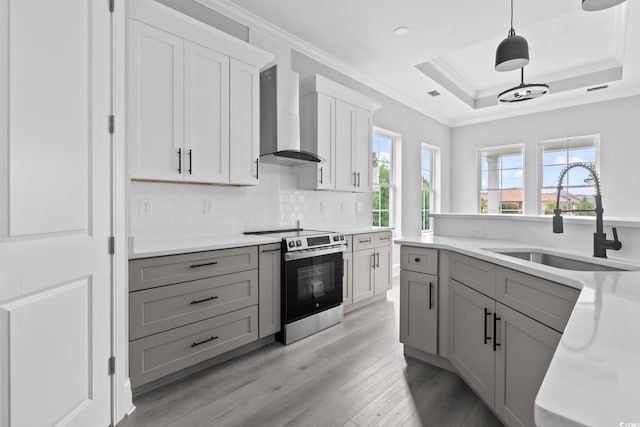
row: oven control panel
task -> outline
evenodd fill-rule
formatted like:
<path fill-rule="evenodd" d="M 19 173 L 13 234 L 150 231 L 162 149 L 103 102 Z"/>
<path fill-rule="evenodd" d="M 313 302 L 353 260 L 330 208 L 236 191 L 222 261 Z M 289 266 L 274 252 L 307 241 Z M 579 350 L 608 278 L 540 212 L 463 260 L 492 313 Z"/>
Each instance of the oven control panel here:
<path fill-rule="evenodd" d="M 329 233 L 325 234 L 322 234 L 310 236 L 298 237 L 292 237 L 284 239 L 285 245 L 288 251 L 305 250 L 346 244 L 344 235 L 339 233 Z"/>

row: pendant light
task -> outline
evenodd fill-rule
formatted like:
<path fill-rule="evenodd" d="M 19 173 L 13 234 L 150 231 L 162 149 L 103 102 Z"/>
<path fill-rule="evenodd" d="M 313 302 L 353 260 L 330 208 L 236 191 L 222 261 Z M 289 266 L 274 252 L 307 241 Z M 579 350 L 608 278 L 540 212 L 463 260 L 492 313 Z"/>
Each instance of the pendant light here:
<path fill-rule="evenodd" d="M 498 99 L 500 102 L 507 103 L 519 102 L 533 99 L 541 97 L 549 92 L 549 86 L 546 84 L 524 84 L 524 68 L 521 68 L 521 84 L 503 92 L 498 95 Z"/>
<path fill-rule="evenodd" d="M 609 8 L 618 5 L 626 0 L 582 0 L 582 9 L 586 11 L 597 11 Z"/>
<path fill-rule="evenodd" d="M 525 66 L 529 63 L 529 57 L 528 44 L 525 38 L 517 35 L 513 27 L 513 0 L 511 0 L 511 27 L 507 37 L 499 45 L 496 51 L 495 66 L 495 71 L 512 71 Z"/>

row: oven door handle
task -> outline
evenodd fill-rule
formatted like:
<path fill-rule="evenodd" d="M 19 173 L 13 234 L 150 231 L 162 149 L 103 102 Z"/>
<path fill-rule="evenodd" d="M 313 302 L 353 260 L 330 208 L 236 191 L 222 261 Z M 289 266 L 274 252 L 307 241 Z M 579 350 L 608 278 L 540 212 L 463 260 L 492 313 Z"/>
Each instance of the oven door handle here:
<path fill-rule="evenodd" d="M 340 245 L 339 247 L 331 247 L 324 249 L 310 250 L 306 250 L 297 252 L 285 253 L 285 261 L 291 261 L 315 257 L 325 255 L 340 253 L 344 252 L 344 245 Z"/>

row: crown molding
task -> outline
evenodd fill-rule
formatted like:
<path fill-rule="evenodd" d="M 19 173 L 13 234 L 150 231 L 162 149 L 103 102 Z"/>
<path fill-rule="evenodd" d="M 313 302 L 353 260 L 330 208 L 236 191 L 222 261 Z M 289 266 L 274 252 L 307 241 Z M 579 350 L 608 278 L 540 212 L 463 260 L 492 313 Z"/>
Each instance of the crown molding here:
<path fill-rule="evenodd" d="M 252 30 L 259 31 L 290 47 L 298 52 L 331 68 L 406 106 L 415 110 L 420 113 L 449 127 L 455 126 L 454 122 L 441 114 L 425 107 L 419 103 L 370 77 L 350 65 L 279 27 L 239 6 L 228 0 L 193 0 L 248 27 Z"/>

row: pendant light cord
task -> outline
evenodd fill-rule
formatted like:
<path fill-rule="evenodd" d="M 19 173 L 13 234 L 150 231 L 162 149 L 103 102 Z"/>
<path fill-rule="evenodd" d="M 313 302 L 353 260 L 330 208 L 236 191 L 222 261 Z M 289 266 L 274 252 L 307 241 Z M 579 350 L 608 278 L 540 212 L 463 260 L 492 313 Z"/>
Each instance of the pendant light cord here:
<path fill-rule="evenodd" d="M 513 27 L 513 0 L 511 0 L 511 16 L 510 20 L 511 24 L 510 30 L 508 34 L 509 36 L 513 36 L 515 35 L 515 31 Z"/>

